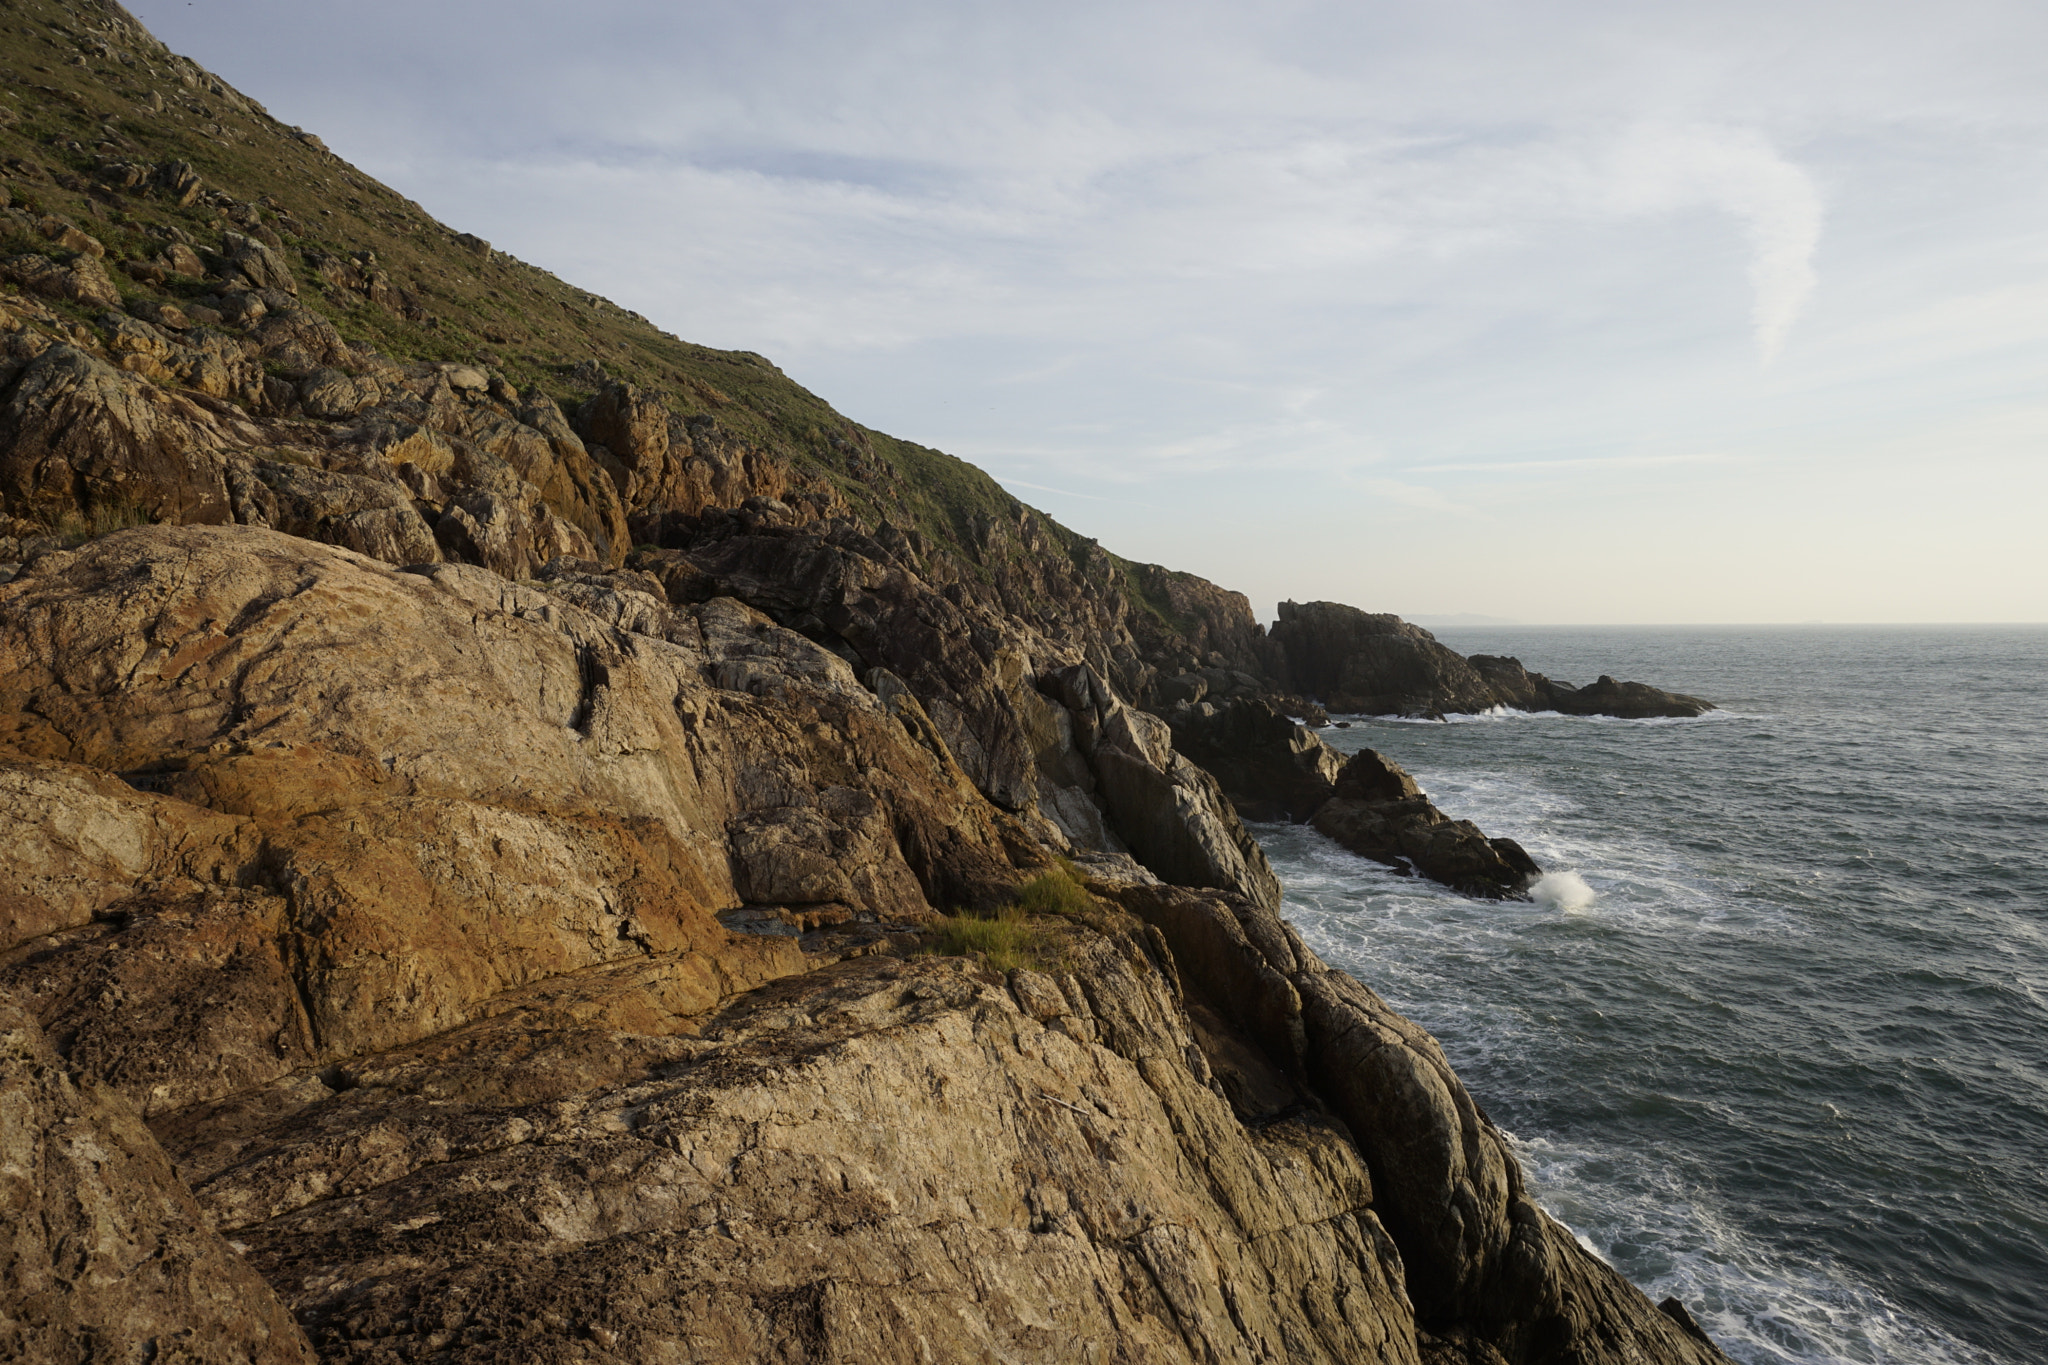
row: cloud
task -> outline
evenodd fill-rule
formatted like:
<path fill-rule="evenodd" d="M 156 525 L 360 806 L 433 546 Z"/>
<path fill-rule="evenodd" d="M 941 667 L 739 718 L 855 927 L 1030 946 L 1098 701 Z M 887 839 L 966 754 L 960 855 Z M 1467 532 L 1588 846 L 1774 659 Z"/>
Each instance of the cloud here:
<path fill-rule="evenodd" d="M 1782 155 L 1761 131 L 1751 128 L 1649 126 L 1632 130 L 1609 153 L 1615 206 L 1627 212 L 1666 213 L 1704 205 L 1727 214 L 1741 224 L 1752 252 L 1748 274 L 1754 291 L 1753 324 L 1758 355 L 1767 364 L 1781 353 L 1789 330 L 1804 309 L 1815 286 L 1814 255 L 1822 234 L 1823 199 L 1809 174 Z"/>

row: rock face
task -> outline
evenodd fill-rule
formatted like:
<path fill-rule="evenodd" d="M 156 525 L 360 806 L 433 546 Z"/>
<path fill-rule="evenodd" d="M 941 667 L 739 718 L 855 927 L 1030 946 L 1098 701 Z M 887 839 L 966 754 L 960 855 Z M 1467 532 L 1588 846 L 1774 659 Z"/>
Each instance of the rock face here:
<path fill-rule="evenodd" d="M 1508 848 L 1438 814 L 1397 771 L 1340 764 L 1294 717 L 1318 719 L 1238 593 L 1115 556 L 1011 498 L 976 469 L 848 422 L 756 355 L 694 347 L 432 219 L 151 38 L 118 5 L 18 0 L 0 55 L 18 66 L 61 37 L 81 49 L 22 91 L 38 141 L 0 118 L 0 227 L 13 238 L 0 310 L 0 1150 L 12 1231 L 0 1241 L 0 1357 L 58 1361 L 1131 1360 L 1696 1365 L 1719 1355 L 1578 1247 L 1525 1196 L 1512 1157 L 1427 1036 L 1305 950 L 1278 917 L 1279 885 L 1234 808 L 1326 821 L 1360 849 L 1492 893 Z M 942 956 L 977 927 L 1017 947 Z M 339 180 L 353 189 L 346 216 L 314 197 Z"/>
<path fill-rule="evenodd" d="M 1524 1197 L 1511 1159 L 1426 1037 L 1294 941 L 1208 777 L 1171 752 L 1164 723 L 1124 706 L 1086 663 L 1038 678 L 1148 870 L 1118 853 L 1089 854 L 1095 909 L 1052 926 L 1041 965 L 997 975 L 962 959 L 897 956 L 936 907 L 997 902 L 1044 857 L 1022 822 L 977 791 L 913 693 L 726 596 L 679 607 L 633 572 L 558 564 L 538 588 L 456 564 L 401 571 L 365 556 L 249 527 L 134 529 L 39 559 L 0 591 L 0 797 L 25 814 L 5 855 L 15 885 L 0 981 L 38 1106 L 7 1119 L 36 1143 L 83 1115 L 129 1155 L 92 1169 L 124 1211 L 98 1264 L 161 1267 L 81 1279 L 70 1240 L 18 1242 L 10 1271 L 26 1296 L 61 1264 L 67 1298 L 22 1320 L 28 1355 L 121 1354 L 176 1329 L 251 1359 L 879 1358 L 1708 1361 L 1717 1357 L 1576 1245 Z M 731 933 L 733 916 L 868 927 L 867 937 Z"/>
<path fill-rule="evenodd" d="M 1694 717 L 1714 707 L 1704 700 L 1606 677 L 1583 689 L 1526 671 L 1517 659 L 1492 656 L 1466 658 L 1443 646 L 1427 631 L 1391 615 L 1367 613 L 1337 602 L 1280 603 L 1279 617 L 1266 644 L 1271 670 L 1282 686 L 1315 698 L 1332 710 L 1366 714 L 1440 717 L 1450 712 L 1475 713 L 1501 706 L 1524 710 L 1554 710 L 1573 715 L 1612 715 L 1627 718 Z"/>
<path fill-rule="evenodd" d="M 0 1356 L 17 1361 L 142 1358 L 308 1362 L 316 1358 L 276 1294 L 207 1224 L 198 1204 L 134 1109 L 110 1088 L 77 1083 L 30 1013 L 0 992 L 0 1185 L 10 1217 L 0 1240 Z"/>

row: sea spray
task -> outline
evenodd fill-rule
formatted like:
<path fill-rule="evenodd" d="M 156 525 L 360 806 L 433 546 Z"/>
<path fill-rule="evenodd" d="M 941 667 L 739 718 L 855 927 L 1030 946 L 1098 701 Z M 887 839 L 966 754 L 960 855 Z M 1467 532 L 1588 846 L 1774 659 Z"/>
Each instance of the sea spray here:
<path fill-rule="evenodd" d="M 1529 887 L 1530 898 L 1538 904 L 1567 914 L 1582 911 L 1593 902 L 1597 894 L 1577 872 L 1567 870 L 1546 873 L 1536 879 Z"/>

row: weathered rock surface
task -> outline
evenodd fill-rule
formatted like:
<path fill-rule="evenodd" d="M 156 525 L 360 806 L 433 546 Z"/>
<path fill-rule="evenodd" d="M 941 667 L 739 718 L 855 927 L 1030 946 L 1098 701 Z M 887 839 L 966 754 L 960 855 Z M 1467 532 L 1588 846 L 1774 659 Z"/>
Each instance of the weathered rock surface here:
<path fill-rule="evenodd" d="M 1247 819 L 1308 823 L 1349 850 L 1402 871 L 1424 876 L 1471 895 L 1492 898 L 1517 895 L 1541 872 L 1535 861 L 1512 839 L 1491 839 L 1470 822 L 1452 819 L 1436 807 L 1398 764 L 1370 749 L 1343 760 L 1311 729 L 1279 713 L 1268 701 L 1235 699 L 1219 707 L 1209 703 L 1183 704 L 1167 711 L 1176 748 L 1216 775 L 1225 794 Z"/>
<path fill-rule="evenodd" d="M 1437 838 L 1452 822 L 1331 759 L 1244 598 L 1188 575 L 1127 563 L 1017 502 L 971 466 L 849 423 L 758 356 L 693 347 L 433 220 L 152 39 L 119 7 L 20 0 L 5 50 L 46 29 L 108 64 L 78 56 L 22 93 L 42 121 L 33 148 L 0 117 L 1 171 L 24 188 L 0 311 L 0 816 L 0 1184 L 18 1224 L 0 1252 L 0 1355 L 71 1361 L 928 1359 L 1625 1363 L 1716 1358 L 1528 1204 L 1511 1157 L 1425 1035 L 1304 951 L 1277 917 L 1278 887 L 1223 788 L 1293 816 L 1317 794 Z M 1098 894 L 1027 925 L 1025 968 L 906 955 L 950 912 L 1004 906 L 1055 852 L 1072 857 Z M 349 215 L 315 197 L 346 182 Z"/>
<path fill-rule="evenodd" d="M 0 1239 L 0 1356 L 12 1361 L 61 1363 L 132 1359 L 240 1362 L 310 1362 L 317 1359 L 276 1293 L 208 1224 L 195 1199 L 140 1118 L 110 1089 L 77 1082 L 30 1014 L 0 991 L 0 1206 L 8 1212 Z"/>
<path fill-rule="evenodd" d="M 1162 878 L 1231 889 L 1275 905 L 1279 894 L 1268 865 L 1209 775 L 1175 752 L 1167 725 L 1125 703 L 1090 657 L 1114 669 L 1119 657 L 1096 636 L 1094 648 L 1002 608 L 1002 602 L 955 579 L 936 584 L 922 573 L 936 561 L 900 531 L 868 535 L 844 517 L 808 518 L 782 503 L 757 498 L 736 511 L 694 516 L 671 514 L 635 522 L 651 544 L 630 562 L 659 581 L 677 606 L 727 594 L 754 604 L 858 667 L 886 698 L 906 693 L 980 792 L 1054 845 L 1070 851 L 1132 851 Z"/>
<path fill-rule="evenodd" d="M 1218 705 L 1197 699 L 1162 712 L 1170 724 L 1175 747 L 1215 776 L 1244 818 L 1263 821 L 1306 822 L 1333 795 L 1342 759 L 1308 727 L 1294 720 L 1263 699 L 1236 699 Z"/>
<path fill-rule="evenodd" d="M 156 1318 L 117 1311 L 136 1294 L 173 1301 L 196 1342 L 271 1336 L 249 1359 L 292 1359 L 298 1341 L 261 1292 L 216 1293 L 218 1277 L 259 1272 L 323 1359 L 919 1359 L 1290 1360 L 1708 1361 L 1715 1358 L 1522 1198 L 1512 1161 L 1426 1037 L 1292 939 L 1210 777 L 1171 752 L 1165 723 L 1125 706 L 1085 663 L 1039 677 L 1116 818 L 1133 777 L 1150 827 L 1131 847 L 1189 882 L 1234 854 L 1243 865 L 1207 891 L 1173 886 L 1101 854 L 1123 908 L 1064 923 L 1044 967 L 997 977 L 961 961 L 872 955 L 899 941 L 730 933 L 718 916 L 912 929 L 938 906 L 999 899 L 1039 857 L 1022 825 L 975 789 L 913 694 L 883 669 L 872 692 L 842 656 L 726 596 L 678 607 L 646 574 L 561 562 L 534 588 L 459 564 L 400 571 L 370 558 L 249 527 L 135 529 L 37 559 L 0 591 L 0 796 L 29 811 L 4 857 L 23 875 L 0 985 L 63 1059 L 36 1134 L 88 1092 L 146 1115 L 183 1188 L 136 1127 L 127 1145 L 164 1213 L 110 1230 L 110 1252 L 140 1260 L 174 1234 L 196 1249 L 129 1286 L 97 1282 L 36 1328 L 51 1358 L 141 1350 Z"/>
<path fill-rule="evenodd" d="M 1321 963 L 1278 916 L 1241 898 L 1135 885 L 1119 891 L 1123 904 L 1161 932 L 1179 967 L 1189 999 L 1205 1001 L 1207 1017 L 1233 1024 L 1258 1046 L 1251 1053 L 1218 1047 L 1220 1072 L 1248 1054 L 1263 1077 L 1234 1067 L 1228 1090 L 1253 1113 L 1291 1102 L 1290 1085 L 1306 1088 L 1344 1124 L 1372 1174 L 1376 1210 L 1398 1245 L 1426 1359 L 1459 1361 L 1718 1362 L 1726 1358 L 1660 1311 L 1528 1198 L 1519 1169 L 1502 1136 L 1459 1084 L 1436 1041 L 1356 980 Z"/>
<path fill-rule="evenodd" d="M 1603 674 L 1594 683 L 1579 687 L 1528 672 L 1515 657 L 1476 655 L 1467 660 L 1500 694 L 1515 699 L 1508 704 L 1527 710 L 1552 710 L 1571 715 L 1604 715 L 1627 719 L 1690 718 L 1716 708 L 1714 704 L 1697 697 L 1668 692 L 1639 682 L 1621 682 Z"/>
<path fill-rule="evenodd" d="M 1368 613 L 1336 602 L 1283 603 L 1269 639 L 1277 670 L 1289 683 L 1333 710 L 1369 714 L 1441 714 L 1448 711 L 1480 711 L 1500 703 L 1493 689 L 1465 659 L 1435 641 L 1429 632 L 1391 615 Z"/>

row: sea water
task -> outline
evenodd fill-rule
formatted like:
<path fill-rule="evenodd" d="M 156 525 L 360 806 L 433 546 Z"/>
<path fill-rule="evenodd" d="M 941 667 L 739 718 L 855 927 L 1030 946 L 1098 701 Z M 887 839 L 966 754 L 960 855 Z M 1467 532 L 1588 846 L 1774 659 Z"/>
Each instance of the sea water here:
<path fill-rule="evenodd" d="M 1341 752 L 1372 746 L 1404 764 L 1445 812 L 1520 841 L 1549 873 L 1526 902 L 1472 901 L 1357 858 L 1302 826 L 1256 826 L 1286 886 L 1286 912 L 1312 946 L 1435 1033 L 1473 1094 L 1509 1136 L 1542 1202 L 1588 1246 L 1657 1298 L 1675 1293 L 1741 1362 L 2048 1362 L 2048 628 L 1479 628 L 1440 634 L 1457 651 L 1515 654 L 1534 670 L 1582 684 L 1603 672 L 1709 698 L 1724 708 L 1697 720 L 1640 722 L 1502 713 L 1429 724 L 1367 718 L 1321 732 Z"/>

